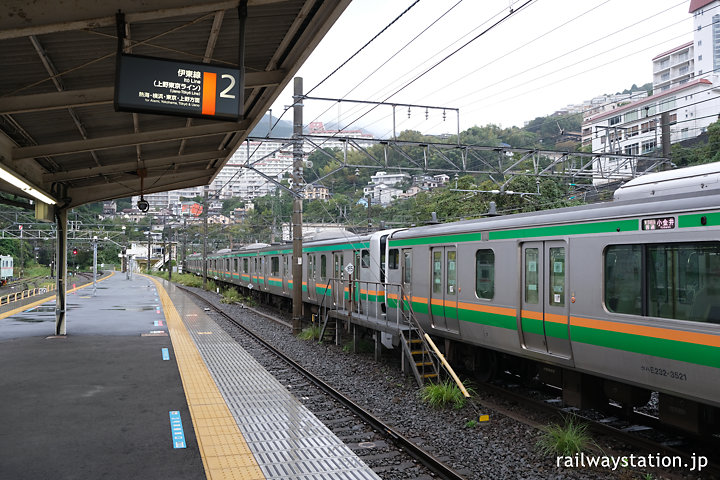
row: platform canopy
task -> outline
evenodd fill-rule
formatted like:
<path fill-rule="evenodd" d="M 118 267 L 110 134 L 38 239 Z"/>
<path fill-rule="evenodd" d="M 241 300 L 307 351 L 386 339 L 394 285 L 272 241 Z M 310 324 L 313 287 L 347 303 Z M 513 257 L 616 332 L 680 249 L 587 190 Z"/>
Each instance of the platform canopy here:
<path fill-rule="evenodd" d="M 36 191 L 47 194 L 62 209 L 93 202 L 208 184 L 265 113 L 351 0 L 259 0 L 237 1 L 159 0 L 122 0 L 116 3 L 93 0 L 3 0 L 0 4 L 0 184 L 0 191 L 28 198 L 36 196 L 12 177 L 18 177 Z M 239 69 L 241 40 L 243 3 L 247 4 L 244 57 L 244 100 L 238 121 L 115 111 L 114 102 L 117 52 Z M 124 22 L 118 23 L 118 10 L 123 14 Z"/>

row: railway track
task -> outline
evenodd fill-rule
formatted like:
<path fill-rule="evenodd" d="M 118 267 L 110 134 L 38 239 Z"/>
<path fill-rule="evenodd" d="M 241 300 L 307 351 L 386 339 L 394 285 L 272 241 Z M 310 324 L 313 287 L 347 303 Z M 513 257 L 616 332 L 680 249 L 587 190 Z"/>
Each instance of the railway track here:
<path fill-rule="evenodd" d="M 533 411 L 548 417 L 554 417 L 561 420 L 571 415 L 587 425 L 596 440 L 604 439 L 606 444 L 619 444 L 623 446 L 623 452 L 595 448 L 599 453 L 619 457 L 627 455 L 626 450 L 630 450 L 646 456 L 651 455 L 656 458 L 679 458 L 686 468 L 669 469 L 663 472 L 663 478 L 720 478 L 720 466 L 717 462 L 717 453 L 720 449 L 720 442 L 717 437 L 694 437 L 672 432 L 668 435 L 657 418 L 647 415 L 635 413 L 629 420 L 621 420 L 612 413 L 621 414 L 620 409 L 616 412 L 610 411 L 600 416 L 597 412 L 587 412 L 572 408 L 559 408 L 550 396 L 538 398 L 538 395 L 528 395 L 527 389 L 512 390 L 509 386 L 513 381 L 498 384 L 488 383 L 481 383 L 478 390 L 486 394 L 482 400 L 475 400 L 481 408 L 489 408 L 519 421 L 541 428 L 542 423 L 531 420 L 524 414 L 519 415 L 515 407 L 520 406 L 527 411 Z M 688 471 L 697 461 L 699 455 L 707 458 L 709 462 L 702 470 L 702 474 L 688 477 Z M 594 413 L 595 418 L 590 417 Z"/>
<path fill-rule="evenodd" d="M 249 351 L 304 404 L 381 477 L 390 479 L 421 478 L 440 478 L 450 480 L 459 480 L 465 478 L 416 444 L 313 374 L 297 362 L 267 342 L 261 337 L 191 290 L 179 287 L 208 309 L 233 325 L 237 332 L 230 334 Z"/>

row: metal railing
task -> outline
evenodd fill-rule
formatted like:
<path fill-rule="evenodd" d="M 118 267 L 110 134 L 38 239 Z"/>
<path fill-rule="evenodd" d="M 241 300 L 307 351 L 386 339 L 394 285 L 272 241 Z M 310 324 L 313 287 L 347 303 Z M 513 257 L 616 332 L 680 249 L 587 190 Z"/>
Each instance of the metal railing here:
<path fill-rule="evenodd" d="M 0 305 L 4 305 L 10 303 L 18 301 L 35 296 L 45 294 L 51 291 L 55 290 L 55 285 L 50 285 L 46 287 L 41 287 L 25 290 L 18 292 L 13 293 L 0 297 Z"/>

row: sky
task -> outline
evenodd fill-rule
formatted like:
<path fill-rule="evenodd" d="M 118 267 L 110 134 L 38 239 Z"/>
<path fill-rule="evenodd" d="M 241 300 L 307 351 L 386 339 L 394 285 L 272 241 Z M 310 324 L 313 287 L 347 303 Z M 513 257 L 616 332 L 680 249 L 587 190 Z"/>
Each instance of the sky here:
<path fill-rule="evenodd" d="M 652 81 L 652 57 L 693 40 L 692 15 L 688 13 L 689 0 L 421 0 L 349 62 L 324 82 L 325 78 L 416 1 L 412 0 L 353 0 L 298 72 L 310 97 L 345 99 L 341 102 L 306 99 L 304 103 L 304 124 L 319 121 L 349 129 L 366 129 L 379 138 L 391 137 L 393 129 L 393 107 L 353 104 L 350 100 L 408 104 L 447 108 L 434 109 L 394 107 L 396 132 L 411 129 L 426 134 L 458 133 L 473 126 L 493 124 L 503 127 L 519 126 L 539 116 L 546 116 L 570 104 L 577 104 L 602 94 L 614 93 Z M 292 81 L 273 106 L 273 115 L 278 116 L 292 101 Z M 291 109 L 283 117 L 284 121 L 293 119 Z"/>

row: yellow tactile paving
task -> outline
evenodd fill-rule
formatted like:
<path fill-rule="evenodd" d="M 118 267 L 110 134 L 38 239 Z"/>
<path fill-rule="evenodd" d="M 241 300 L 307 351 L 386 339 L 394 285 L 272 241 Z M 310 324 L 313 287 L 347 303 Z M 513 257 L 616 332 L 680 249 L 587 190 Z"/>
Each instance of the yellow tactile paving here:
<path fill-rule="evenodd" d="M 163 286 L 157 280 L 150 278 L 155 283 L 162 304 L 175 354 L 207 478 L 211 480 L 226 479 L 249 480 L 266 479 L 243 437 L 234 419 L 183 322 Z"/>

